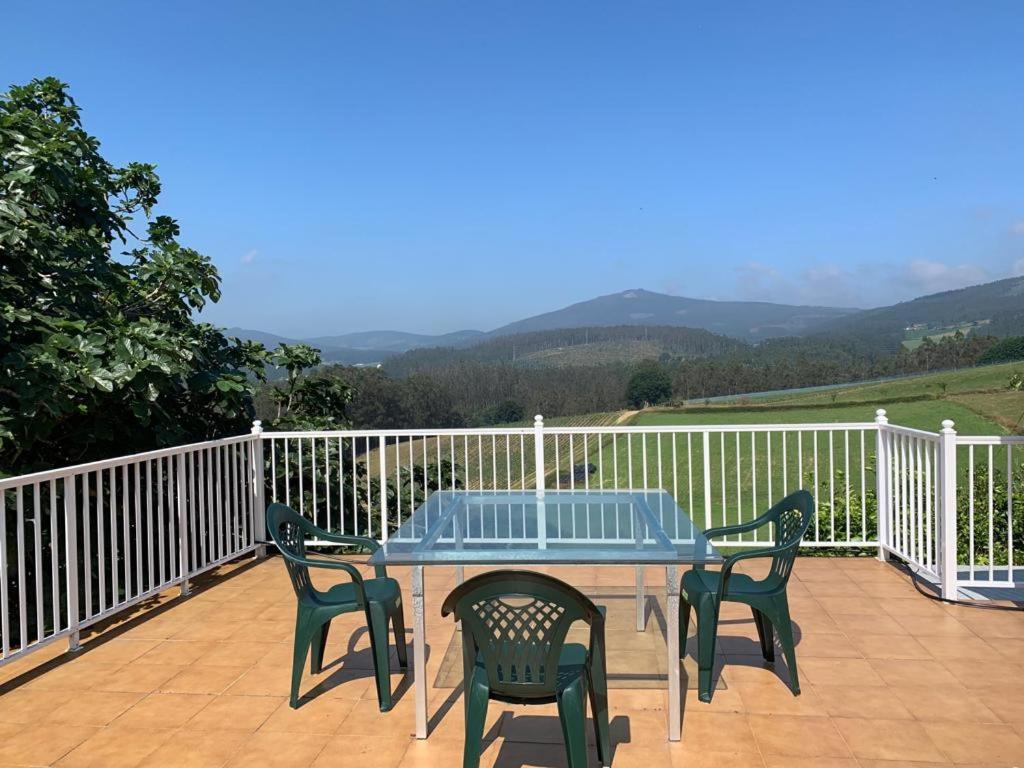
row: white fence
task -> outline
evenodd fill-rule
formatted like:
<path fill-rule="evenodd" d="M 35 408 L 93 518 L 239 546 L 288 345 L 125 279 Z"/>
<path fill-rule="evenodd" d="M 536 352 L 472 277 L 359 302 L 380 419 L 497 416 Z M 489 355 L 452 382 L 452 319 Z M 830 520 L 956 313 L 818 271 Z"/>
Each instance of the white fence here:
<path fill-rule="evenodd" d="M 284 501 L 325 529 L 386 539 L 434 489 L 665 489 L 703 527 L 749 521 L 782 495 L 802 486 L 815 494 L 817 513 L 804 544 L 809 547 L 877 548 L 880 557 L 896 556 L 940 584 L 946 597 L 955 595 L 958 587 L 1011 586 L 1022 579 L 1020 568 L 1024 521 L 1014 516 L 1013 496 L 1024 488 L 1018 450 L 1024 438 L 957 436 L 950 421 L 937 434 L 889 424 L 883 411 L 864 423 L 634 427 L 545 427 L 540 416 L 532 427 L 440 430 L 367 430 L 263 433 L 257 421 L 253 434 L 0 480 L 1 664 L 63 637 L 76 648 L 79 630 L 177 585 L 186 593 L 190 577 L 258 548 L 264 537 L 264 502 Z M 726 547 L 753 547 L 766 542 L 769 531 L 756 531 L 717 542 Z"/>

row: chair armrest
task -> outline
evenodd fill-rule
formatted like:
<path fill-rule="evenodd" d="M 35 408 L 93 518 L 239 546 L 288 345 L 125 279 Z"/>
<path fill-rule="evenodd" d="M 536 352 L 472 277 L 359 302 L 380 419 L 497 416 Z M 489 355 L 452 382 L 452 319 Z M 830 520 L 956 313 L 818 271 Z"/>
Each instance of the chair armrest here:
<path fill-rule="evenodd" d="M 704 536 L 708 539 L 718 536 L 752 531 L 772 522 L 769 509 L 769 511 L 748 522 L 710 528 L 704 531 Z"/>
<path fill-rule="evenodd" d="M 317 536 L 321 540 L 335 544 L 365 547 L 371 554 L 380 549 L 380 544 L 374 539 L 367 537 L 337 534 L 318 529 Z M 382 565 L 374 565 L 375 577 L 382 578 L 387 577 L 386 566 Z"/>
<path fill-rule="evenodd" d="M 794 545 L 782 545 L 767 548 L 751 550 L 733 554 L 726 557 L 721 568 L 717 599 L 720 604 L 727 590 L 727 584 L 734 566 L 742 560 L 760 558 L 772 557 L 783 554 Z"/>
<path fill-rule="evenodd" d="M 350 577 L 355 585 L 359 606 L 365 608 L 366 604 L 365 592 L 362 575 L 356 567 L 349 563 L 337 560 L 319 560 L 306 557 L 299 557 L 281 550 L 282 557 L 292 562 L 310 568 L 314 568 L 345 571 Z"/>

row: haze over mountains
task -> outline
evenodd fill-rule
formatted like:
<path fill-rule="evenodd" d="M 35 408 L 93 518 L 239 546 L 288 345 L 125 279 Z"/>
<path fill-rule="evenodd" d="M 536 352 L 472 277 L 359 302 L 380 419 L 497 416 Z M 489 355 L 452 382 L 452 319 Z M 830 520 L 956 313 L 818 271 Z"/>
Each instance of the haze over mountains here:
<path fill-rule="evenodd" d="M 227 334 L 263 342 L 266 346 L 303 341 L 321 349 L 326 363 L 371 364 L 407 351 L 434 347 L 463 348 L 503 337 L 563 329 L 618 326 L 682 327 L 700 329 L 751 344 L 771 338 L 827 333 L 876 337 L 880 349 L 898 347 L 908 327 L 918 328 L 922 334 L 973 324 L 1001 336 L 1024 331 L 1024 276 L 926 296 L 887 307 L 866 310 L 739 301 L 718 301 L 674 296 L 641 289 L 632 289 L 580 302 L 554 311 L 526 318 L 487 332 L 468 330 L 439 335 L 431 335 L 389 330 L 330 335 L 301 339 L 291 339 L 262 331 L 230 327 Z"/>

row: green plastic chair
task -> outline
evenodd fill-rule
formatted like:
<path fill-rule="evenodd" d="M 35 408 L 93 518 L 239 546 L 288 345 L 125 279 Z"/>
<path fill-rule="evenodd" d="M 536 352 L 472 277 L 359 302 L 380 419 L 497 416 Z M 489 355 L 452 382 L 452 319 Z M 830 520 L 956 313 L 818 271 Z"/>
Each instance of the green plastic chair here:
<path fill-rule="evenodd" d="M 586 700 L 589 695 L 595 729 L 598 755 L 603 765 L 610 765 L 611 758 L 608 713 L 603 610 L 576 589 L 550 576 L 527 571 L 501 570 L 478 575 L 459 586 L 443 601 L 442 616 L 453 614 L 462 624 L 466 727 L 463 768 L 478 768 L 488 700 L 522 704 L 557 703 L 570 768 L 582 768 L 588 764 L 586 738 Z M 568 630 L 575 621 L 583 621 L 590 626 L 589 648 L 577 643 L 564 643 Z"/>
<path fill-rule="evenodd" d="M 698 694 L 701 701 L 710 702 L 713 694 L 712 677 L 720 606 L 723 601 L 741 602 L 750 606 L 757 629 L 763 658 L 770 662 L 774 662 L 774 632 L 778 633 L 779 639 L 791 676 L 790 686 L 794 696 L 800 693 L 793 632 L 786 591 L 798 549 L 814 515 L 814 499 L 808 491 L 801 490 L 788 495 L 759 517 L 747 523 L 710 529 L 704 532 L 707 538 L 752 531 L 770 524 L 774 525 L 774 546 L 740 552 L 726 557 L 720 571 L 693 568 L 684 574 L 682 581 L 680 631 L 680 655 L 684 655 L 691 609 L 696 608 L 698 654 Z M 738 562 L 755 558 L 772 558 L 769 574 L 760 580 L 732 571 Z"/>
<path fill-rule="evenodd" d="M 290 707 L 298 707 L 298 691 L 306 656 L 310 653 L 310 674 L 320 673 L 331 620 L 341 614 L 364 610 L 370 638 L 380 712 L 388 711 L 392 706 L 389 669 L 388 624 L 392 625 L 399 664 L 404 670 L 408 665 L 401 591 L 398 582 L 388 577 L 384 566 L 375 566 L 375 579 L 364 579 L 355 565 L 339 560 L 309 559 L 305 553 L 306 537 L 338 544 L 364 547 L 372 552 L 380 548 L 376 541 L 364 537 L 339 535 L 322 530 L 287 506 L 275 502 L 267 508 L 267 527 L 271 537 L 283 556 L 290 579 L 298 599 L 290 697 Z M 309 568 L 320 568 L 344 571 L 352 581 L 338 584 L 323 592 L 312 586 Z"/>

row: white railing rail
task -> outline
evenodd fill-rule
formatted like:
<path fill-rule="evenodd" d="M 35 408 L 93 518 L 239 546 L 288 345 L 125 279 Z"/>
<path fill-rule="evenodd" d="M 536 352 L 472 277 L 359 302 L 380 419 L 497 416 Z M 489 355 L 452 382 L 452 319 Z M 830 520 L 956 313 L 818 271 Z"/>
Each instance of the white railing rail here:
<path fill-rule="evenodd" d="M 1022 580 L 1023 519 L 1014 513 L 1014 498 L 1024 480 L 1018 456 L 1024 437 L 963 436 L 947 420 L 936 433 L 893 425 L 880 409 L 874 421 L 850 423 L 547 427 L 539 415 L 532 425 L 510 428 L 359 430 L 265 432 L 257 421 L 250 434 L 0 480 L 0 664 L 64 637 L 76 648 L 80 630 L 176 585 L 187 594 L 189 578 L 241 555 L 264 550 L 266 503 L 285 502 L 325 529 L 385 539 L 436 489 L 665 489 L 704 528 L 750 521 L 774 500 L 799 487 L 815 495 L 816 513 L 806 547 L 876 548 L 880 557 L 897 556 L 940 585 L 944 596 L 955 597 L 958 587 L 1011 585 Z M 718 544 L 729 547 L 756 547 L 768 541 L 770 530 L 723 537 Z"/>

